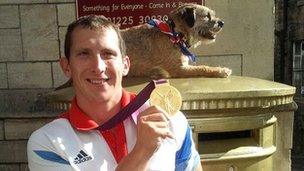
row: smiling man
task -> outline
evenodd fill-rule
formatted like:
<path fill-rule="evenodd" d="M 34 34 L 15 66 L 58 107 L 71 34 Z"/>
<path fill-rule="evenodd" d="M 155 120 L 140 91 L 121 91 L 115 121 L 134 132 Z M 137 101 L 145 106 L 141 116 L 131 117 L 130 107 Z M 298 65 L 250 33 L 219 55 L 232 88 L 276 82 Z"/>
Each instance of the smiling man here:
<path fill-rule="evenodd" d="M 65 42 L 65 57 L 60 59 L 60 63 L 65 75 L 72 79 L 75 93 L 70 109 L 58 118 L 33 133 L 28 142 L 28 161 L 30 170 L 36 171 L 41 170 L 45 171 L 58 170 L 90 170 L 94 171 L 103 170 L 201 170 L 200 159 L 193 142 L 190 128 L 184 115 L 178 111 L 169 121 L 162 110 L 156 106 L 150 106 L 146 103 L 124 120 L 108 130 L 99 130 L 98 128 L 114 116 L 137 96 L 133 93 L 128 92 L 122 88 L 122 77 L 128 74 L 130 62 L 126 52 L 124 42 L 117 27 L 104 17 L 91 15 L 83 17 L 70 24 L 67 31 Z"/>

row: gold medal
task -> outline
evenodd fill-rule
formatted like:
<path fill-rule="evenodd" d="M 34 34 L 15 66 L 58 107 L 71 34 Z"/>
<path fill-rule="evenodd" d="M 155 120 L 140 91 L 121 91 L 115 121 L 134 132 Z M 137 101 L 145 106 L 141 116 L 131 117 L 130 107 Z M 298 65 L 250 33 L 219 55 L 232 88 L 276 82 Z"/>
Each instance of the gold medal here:
<path fill-rule="evenodd" d="M 150 105 L 153 105 L 161 107 L 164 111 L 166 111 L 169 116 L 173 116 L 175 114 L 180 110 L 182 103 L 182 98 L 180 93 L 177 89 L 170 85 L 168 81 L 164 81 L 166 82 L 159 83 L 155 82 L 155 88 L 152 92 L 150 96 Z"/>

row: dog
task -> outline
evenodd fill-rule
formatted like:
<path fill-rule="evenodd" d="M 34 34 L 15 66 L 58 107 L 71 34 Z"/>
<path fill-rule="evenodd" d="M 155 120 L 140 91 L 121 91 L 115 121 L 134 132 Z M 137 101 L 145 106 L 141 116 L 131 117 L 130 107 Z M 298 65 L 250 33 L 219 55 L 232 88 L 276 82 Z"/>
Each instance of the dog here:
<path fill-rule="evenodd" d="M 189 65 L 189 58 L 181 52 L 180 48 L 170 40 L 167 35 L 160 31 L 158 28 L 152 27 L 147 24 L 141 24 L 143 25 L 136 26 L 122 30 L 121 31 L 122 37 L 125 39 L 127 54 L 129 56 L 131 65 L 129 73 L 127 77 L 147 77 L 155 79 L 166 78 L 193 77 L 197 77 L 201 76 L 206 77 L 227 77 L 233 72 L 229 69 L 224 67 L 212 67 L 204 65 Z M 214 11 L 204 6 L 196 4 L 183 4 L 183 5 L 174 10 L 170 13 L 167 21 L 166 22 L 172 31 L 181 36 L 181 39 L 187 47 L 185 48 L 196 47 L 202 43 L 207 44 L 215 41 L 216 36 L 221 30 L 225 22 L 215 17 Z"/>

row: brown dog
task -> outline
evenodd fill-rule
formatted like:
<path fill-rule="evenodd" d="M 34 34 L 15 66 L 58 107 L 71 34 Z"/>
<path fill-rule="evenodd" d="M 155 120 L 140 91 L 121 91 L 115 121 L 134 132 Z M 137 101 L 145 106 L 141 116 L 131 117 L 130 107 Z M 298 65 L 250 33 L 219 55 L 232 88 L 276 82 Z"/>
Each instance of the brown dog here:
<path fill-rule="evenodd" d="M 173 44 L 167 35 L 163 33 L 157 28 L 152 27 L 147 24 L 145 24 L 122 30 L 122 35 L 126 43 L 127 50 L 127 54 L 130 58 L 131 64 L 130 71 L 128 76 L 145 77 L 157 78 L 184 77 L 204 76 L 209 77 L 226 77 L 231 74 L 231 70 L 227 68 L 217 67 L 211 67 L 203 65 L 196 66 L 188 64 L 188 57 L 184 56 L 179 47 L 175 44 Z M 182 38 L 188 47 L 199 45 L 201 43 L 209 43 L 215 40 L 217 34 L 222 28 L 224 23 L 220 19 L 215 17 L 215 13 L 205 6 L 194 4 L 185 4 L 170 13 L 167 23 L 174 31 L 183 36 Z"/>

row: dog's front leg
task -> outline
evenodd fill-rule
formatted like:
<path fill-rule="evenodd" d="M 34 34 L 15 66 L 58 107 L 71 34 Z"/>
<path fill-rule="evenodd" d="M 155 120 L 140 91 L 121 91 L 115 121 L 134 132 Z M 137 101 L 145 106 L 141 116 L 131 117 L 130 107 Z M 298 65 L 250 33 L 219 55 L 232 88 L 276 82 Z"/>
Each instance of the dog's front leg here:
<path fill-rule="evenodd" d="M 225 78 L 231 75 L 232 71 L 231 69 L 223 67 L 213 67 L 202 65 L 195 66 L 189 65 L 184 65 L 180 67 L 180 71 L 179 73 L 180 77 L 195 77 L 199 76 L 210 77 L 216 77 Z"/>

